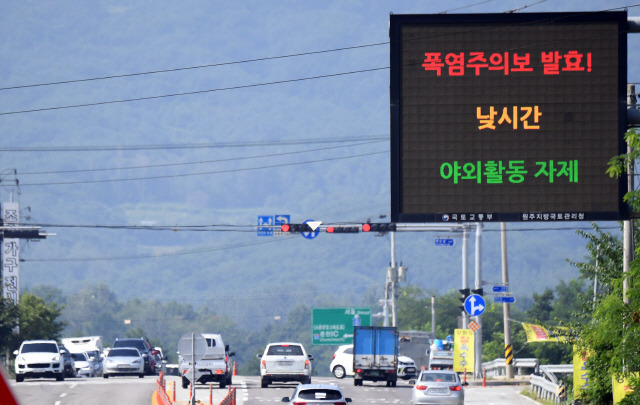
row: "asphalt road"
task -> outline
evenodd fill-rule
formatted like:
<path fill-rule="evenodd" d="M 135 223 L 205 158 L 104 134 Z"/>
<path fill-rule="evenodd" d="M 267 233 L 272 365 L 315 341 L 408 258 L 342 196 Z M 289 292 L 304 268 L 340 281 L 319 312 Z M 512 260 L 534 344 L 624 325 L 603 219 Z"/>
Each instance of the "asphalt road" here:
<path fill-rule="evenodd" d="M 57 382 L 53 380 L 30 380 L 17 384 L 13 380 L 10 385 L 21 405 L 150 405 L 156 385 L 154 376 L 141 379 L 134 377 L 116 377 L 108 379 L 97 378 L 87 379 L 68 379 L 63 382 Z M 386 387 L 384 383 L 375 383 L 365 382 L 362 387 L 355 387 L 351 378 L 340 380 L 331 377 L 313 377 L 313 383 L 336 383 L 341 387 L 345 396 L 352 398 L 354 404 L 410 404 L 411 394 L 411 386 L 405 381 L 399 381 L 396 387 Z M 276 384 L 264 389 L 260 387 L 260 379 L 256 376 L 234 376 L 233 386 L 237 389 L 237 405 L 258 405 L 280 403 L 283 397 L 290 396 L 296 384 Z M 523 386 L 470 386 L 465 389 L 465 404 L 499 405 L 528 404 L 535 404 L 535 402 L 520 395 Z M 177 377 L 167 377 L 167 389 L 170 395 L 176 380 L 176 401 L 188 401 L 189 391 L 182 388 Z M 209 404 L 210 386 L 197 384 L 196 389 L 196 398 L 203 404 Z M 228 388 L 220 389 L 215 384 L 211 392 L 215 405 L 228 393 Z"/>

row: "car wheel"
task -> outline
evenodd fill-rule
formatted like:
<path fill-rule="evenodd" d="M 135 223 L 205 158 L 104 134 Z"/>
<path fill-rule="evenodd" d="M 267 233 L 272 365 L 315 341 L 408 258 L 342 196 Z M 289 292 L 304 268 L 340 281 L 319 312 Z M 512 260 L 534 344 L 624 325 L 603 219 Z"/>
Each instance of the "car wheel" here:
<path fill-rule="evenodd" d="M 219 387 L 222 389 L 226 387 L 226 379 L 223 380 L 219 382 Z"/>
<path fill-rule="evenodd" d="M 105 373 L 103 374 L 103 378 L 107 379 L 108 377 L 109 379 L 109 375 Z"/>
<path fill-rule="evenodd" d="M 145 374 L 144 376 L 144 373 L 143 373 L 139 375 L 139 378 L 144 378 Z"/>
<path fill-rule="evenodd" d="M 24 376 L 22 375 L 17 374 L 15 377 L 16 382 L 23 382 L 24 380 Z"/>
<path fill-rule="evenodd" d="M 266 378 L 262 378 L 261 381 L 261 387 L 264 388 L 268 388 L 269 382 Z"/>
<path fill-rule="evenodd" d="M 64 381 L 65 378 L 64 371 L 62 372 L 57 375 L 56 376 L 56 381 Z"/>
<path fill-rule="evenodd" d="M 336 378 L 340 379 L 344 378 L 346 373 L 344 367 L 339 365 L 333 368 L 333 374 Z"/>
<path fill-rule="evenodd" d="M 182 388 L 184 389 L 188 388 L 190 382 L 189 381 L 186 377 L 182 376 Z"/>
<path fill-rule="evenodd" d="M 231 384 L 232 386 L 232 375 L 230 374 L 229 373 L 226 380 L 226 384 L 230 386 Z"/>
<path fill-rule="evenodd" d="M 354 379 L 354 386 L 362 386 L 363 381 L 361 380 L 363 379 Z"/>

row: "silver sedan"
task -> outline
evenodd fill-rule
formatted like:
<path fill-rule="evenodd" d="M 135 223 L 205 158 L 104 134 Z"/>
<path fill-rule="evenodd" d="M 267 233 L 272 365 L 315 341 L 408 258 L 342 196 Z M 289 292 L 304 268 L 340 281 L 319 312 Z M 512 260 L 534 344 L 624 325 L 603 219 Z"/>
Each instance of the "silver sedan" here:
<path fill-rule="evenodd" d="M 117 375 L 137 375 L 141 378 L 144 378 L 144 360 L 137 348 L 128 347 L 124 348 L 112 348 L 109 352 L 104 361 L 103 377 L 106 378 Z"/>
<path fill-rule="evenodd" d="M 460 405 L 464 405 L 464 389 L 457 373 L 450 370 L 423 370 L 420 374 L 412 389 L 412 403 L 415 405 L 435 404 Z"/>

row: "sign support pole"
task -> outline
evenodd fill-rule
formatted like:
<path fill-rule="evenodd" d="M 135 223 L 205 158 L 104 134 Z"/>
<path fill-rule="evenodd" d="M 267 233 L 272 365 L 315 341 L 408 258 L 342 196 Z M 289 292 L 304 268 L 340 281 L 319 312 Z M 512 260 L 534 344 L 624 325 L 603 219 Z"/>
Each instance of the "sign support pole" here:
<path fill-rule="evenodd" d="M 506 227 L 505 222 L 501 222 L 501 233 L 502 267 L 502 281 L 504 285 L 508 286 L 508 271 L 507 250 Z M 505 344 L 505 349 L 511 348 L 512 342 L 511 343 L 510 316 L 510 304 L 506 302 L 503 305 L 504 338 Z M 513 366 L 512 362 L 513 357 L 510 358 L 506 356 L 506 375 L 507 379 L 513 379 Z"/>
<path fill-rule="evenodd" d="M 475 289 L 479 289 L 482 288 L 481 250 L 482 240 L 482 223 L 476 223 L 476 234 L 475 257 Z M 475 333 L 475 375 L 482 378 L 482 316 L 476 316 L 475 322 L 480 326 L 479 333 Z"/>

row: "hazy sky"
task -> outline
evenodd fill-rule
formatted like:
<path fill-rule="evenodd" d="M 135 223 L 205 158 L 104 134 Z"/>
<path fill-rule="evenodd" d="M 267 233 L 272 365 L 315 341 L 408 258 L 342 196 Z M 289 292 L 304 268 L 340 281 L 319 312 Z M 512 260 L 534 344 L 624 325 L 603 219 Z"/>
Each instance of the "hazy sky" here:
<path fill-rule="evenodd" d="M 11 191 L 36 223 L 73 225 L 136 224 L 254 224 L 258 215 L 289 213 L 294 220 L 359 221 L 389 213 L 389 14 L 434 13 L 484 13 L 612 10 L 627 7 L 630 16 L 640 16 L 640 5 L 633 1 L 477 0 L 451 1 L 337 1 L 94 1 L 7 1 L 0 3 L 0 201 L 7 201 Z M 27 252 L 32 257 L 52 257 L 56 246 L 77 245 L 78 236 L 73 229 L 49 228 L 58 238 Z M 629 35 L 629 82 L 640 82 L 636 35 Z M 71 254 L 97 257 L 104 251 L 84 248 Z M 14 186 L 16 176 L 21 185 L 19 196 Z M 106 250 L 126 250 L 131 244 Z"/>

